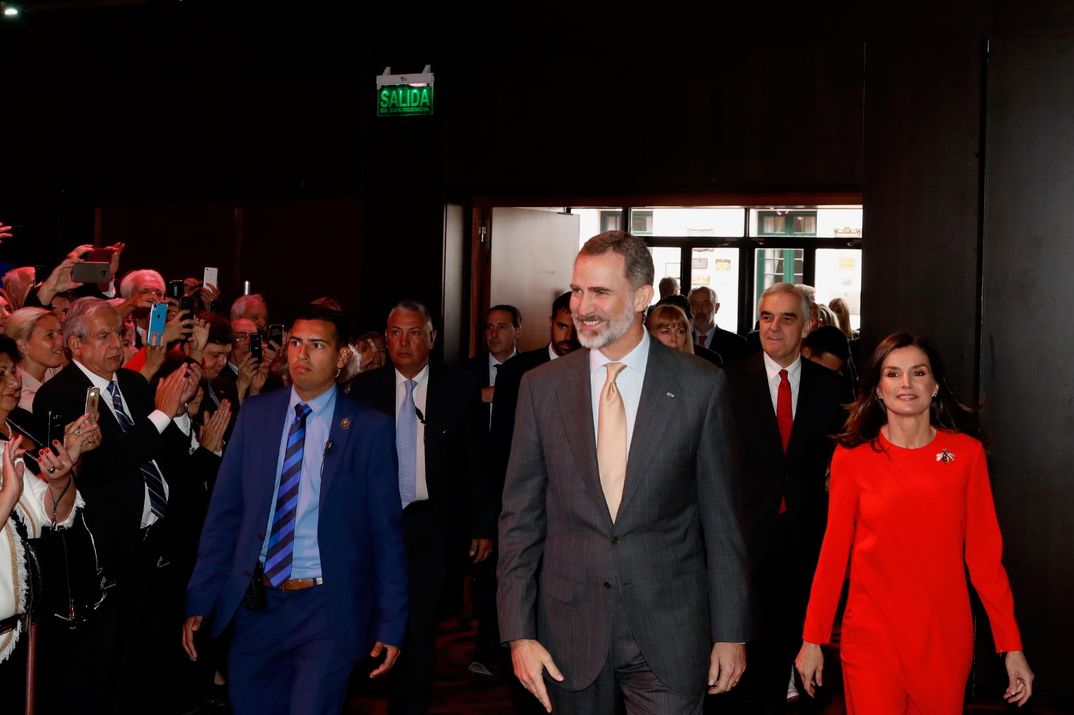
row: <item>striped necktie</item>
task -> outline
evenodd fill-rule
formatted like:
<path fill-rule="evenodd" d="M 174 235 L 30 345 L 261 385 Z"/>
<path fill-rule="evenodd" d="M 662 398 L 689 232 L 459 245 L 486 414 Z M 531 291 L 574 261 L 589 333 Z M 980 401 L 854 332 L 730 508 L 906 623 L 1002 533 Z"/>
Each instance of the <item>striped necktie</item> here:
<path fill-rule="evenodd" d="M 273 587 L 277 588 L 291 576 L 294 545 L 294 533 L 303 459 L 306 420 L 312 410 L 306 403 L 300 403 L 295 406 L 296 415 L 289 430 L 283 465 L 281 472 L 275 509 L 264 568 L 264 573 Z"/>
<path fill-rule="evenodd" d="M 167 510 L 167 498 L 164 487 L 163 478 L 154 462 L 150 461 L 139 466 L 149 496 L 151 512 L 159 518 L 165 517 Z M 115 414 L 121 430 L 126 434 L 135 424 L 124 408 L 122 399 L 117 380 L 113 380 L 109 383 L 108 390 L 112 397 L 112 402 Z"/>

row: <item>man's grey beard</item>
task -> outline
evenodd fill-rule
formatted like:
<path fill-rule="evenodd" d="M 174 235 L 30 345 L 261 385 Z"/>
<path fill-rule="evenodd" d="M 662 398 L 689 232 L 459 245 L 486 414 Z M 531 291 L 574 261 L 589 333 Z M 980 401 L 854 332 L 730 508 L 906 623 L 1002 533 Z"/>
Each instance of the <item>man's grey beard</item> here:
<path fill-rule="evenodd" d="M 604 323 L 604 329 L 599 335 L 591 336 L 584 335 L 581 326 L 581 322 L 590 316 L 580 316 L 573 318 L 575 323 L 577 337 L 582 346 L 591 350 L 600 349 L 614 342 L 624 335 L 630 328 L 634 321 L 635 317 L 632 307 L 628 305 L 624 314 L 617 317 L 611 317 Z"/>

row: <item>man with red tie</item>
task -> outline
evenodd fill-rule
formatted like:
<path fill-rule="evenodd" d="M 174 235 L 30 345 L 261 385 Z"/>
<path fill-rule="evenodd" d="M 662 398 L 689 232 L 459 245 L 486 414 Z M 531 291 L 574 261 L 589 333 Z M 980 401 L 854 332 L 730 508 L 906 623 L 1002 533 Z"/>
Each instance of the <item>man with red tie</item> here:
<path fill-rule="evenodd" d="M 827 510 L 826 475 L 834 445 L 831 435 L 842 431 L 845 415 L 843 407 L 852 398 L 838 374 L 801 357 L 800 350 L 811 312 L 809 297 L 797 286 L 778 282 L 763 293 L 759 304 L 761 353 L 727 366 L 741 457 L 741 483 L 755 598 L 757 638 L 749 647 L 750 669 L 743 680 L 742 713 L 783 713 L 789 693 L 788 684 L 804 618 L 804 613 L 825 527 Z"/>

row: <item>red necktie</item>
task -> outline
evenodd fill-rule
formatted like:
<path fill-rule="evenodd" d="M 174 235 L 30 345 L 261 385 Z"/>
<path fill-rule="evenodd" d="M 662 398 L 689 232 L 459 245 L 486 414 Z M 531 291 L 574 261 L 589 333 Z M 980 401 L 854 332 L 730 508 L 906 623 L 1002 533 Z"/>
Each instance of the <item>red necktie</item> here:
<path fill-rule="evenodd" d="M 788 371 L 782 368 L 779 372 L 780 380 L 777 396 L 776 418 L 780 433 L 783 450 L 786 454 L 793 425 L 793 413 L 791 388 L 788 378 Z M 785 497 L 781 497 L 779 512 L 783 514 L 786 510 Z"/>
<path fill-rule="evenodd" d="M 698 343 L 701 347 L 705 347 L 705 343 L 707 338 L 707 335 L 703 334 L 699 334 L 698 337 Z"/>

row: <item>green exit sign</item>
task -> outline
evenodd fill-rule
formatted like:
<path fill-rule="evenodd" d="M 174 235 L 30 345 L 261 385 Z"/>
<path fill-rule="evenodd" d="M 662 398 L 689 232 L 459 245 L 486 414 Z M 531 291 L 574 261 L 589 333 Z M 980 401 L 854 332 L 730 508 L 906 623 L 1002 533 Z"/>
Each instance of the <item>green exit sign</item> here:
<path fill-rule="evenodd" d="M 391 67 L 386 67 L 383 73 L 377 77 L 377 116 L 429 116 L 433 114 L 434 106 L 434 76 L 428 64 L 421 73 L 409 74 L 391 74 Z"/>
<path fill-rule="evenodd" d="M 378 116 L 411 116 L 432 115 L 434 104 L 434 89 L 432 85 L 414 86 L 408 84 L 387 86 L 378 89 Z"/>

